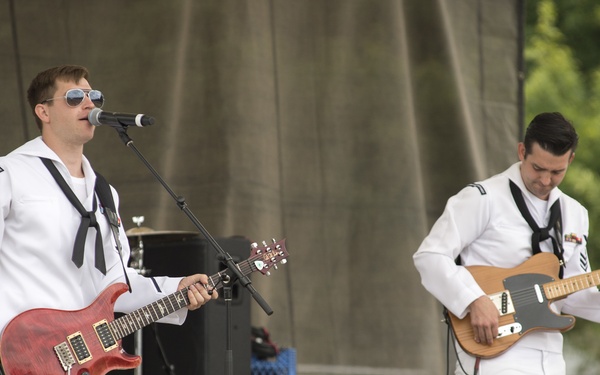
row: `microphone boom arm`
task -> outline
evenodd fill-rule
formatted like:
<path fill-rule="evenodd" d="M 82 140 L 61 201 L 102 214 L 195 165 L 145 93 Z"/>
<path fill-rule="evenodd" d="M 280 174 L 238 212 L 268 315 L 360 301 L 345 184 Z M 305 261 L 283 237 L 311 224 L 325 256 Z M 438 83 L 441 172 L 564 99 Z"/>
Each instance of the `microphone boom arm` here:
<path fill-rule="evenodd" d="M 218 253 L 217 258 L 221 260 L 227 267 L 237 278 L 240 282 L 250 293 L 255 300 L 265 312 L 268 315 L 272 315 L 273 311 L 268 304 L 256 290 L 253 286 L 248 276 L 244 275 L 238 268 L 231 255 L 224 251 L 214 238 L 206 229 L 190 210 L 183 196 L 178 196 L 170 187 L 137 148 L 127 133 L 127 126 L 121 127 L 114 127 L 123 143 L 134 152 L 143 163 L 171 196 L 175 201 L 178 206 L 187 216 L 193 224 L 204 236 Z"/>

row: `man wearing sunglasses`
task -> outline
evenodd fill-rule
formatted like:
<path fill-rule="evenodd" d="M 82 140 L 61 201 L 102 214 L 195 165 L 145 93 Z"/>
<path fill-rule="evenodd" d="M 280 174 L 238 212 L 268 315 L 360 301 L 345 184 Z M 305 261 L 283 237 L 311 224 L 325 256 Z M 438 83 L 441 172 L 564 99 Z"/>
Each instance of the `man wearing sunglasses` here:
<path fill-rule="evenodd" d="M 88 120 L 88 114 L 93 108 L 102 107 L 104 100 L 103 94 L 89 85 L 87 68 L 79 66 L 61 66 L 42 71 L 33 79 L 28 90 L 28 99 L 41 135 L 18 148 L 0 160 L 0 335 L 10 321 L 22 312 L 36 308 L 49 308 L 61 310 L 76 310 L 88 307 L 107 286 L 117 283 L 128 283 L 131 291 L 123 294 L 116 300 L 115 311 L 128 313 L 186 287 L 189 306 L 163 318 L 161 322 L 182 324 L 188 311 L 197 309 L 210 300 L 218 297 L 217 293 L 207 290 L 208 279 L 206 275 L 197 274 L 183 278 L 156 277 L 150 278 L 139 275 L 137 271 L 127 266 L 130 250 L 123 226 L 117 222 L 118 231 L 113 231 L 95 192 L 96 176 L 88 160 L 83 154 L 84 145 L 93 138 L 95 128 Z M 66 183 L 79 202 L 73 202 L 59 183 L 60 178 Z M 109 188 L 118 212 L 118 196 L 113 187 Z M 75 207 L 79 203 L 85 208 L 83 213 Z M 53 176 L 52 169 L 59 175 Z"/>

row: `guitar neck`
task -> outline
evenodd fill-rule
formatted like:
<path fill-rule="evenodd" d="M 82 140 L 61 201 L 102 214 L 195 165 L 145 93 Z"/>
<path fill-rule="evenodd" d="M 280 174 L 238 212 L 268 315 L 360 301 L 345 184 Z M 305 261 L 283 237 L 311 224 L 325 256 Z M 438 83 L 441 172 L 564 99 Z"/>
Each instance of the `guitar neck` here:
<path fill-rule="evenodd" d="M 578 291 L 600 285 L 600 270 L 592 272 L 552 282 L 547 283 L 543 285 L 543 288 L 547 299 L 552 300 L 560 299 Z"/>
<path fill-rule="evenodd" d="M 163 298 L 116 319 L 108 324 L 116 340 L 119 340 L 150 324 L 159 320 L 189 305 L 189 300 L 188 293 L 189 287 L 186 287 Z M 244 277 L 245 276 L 257 270 L 253 261 L 262 257 L 259 255 L 236 264 Z M 209 277 L 209 289 L 217 289 L 223 287 L 222 282 L 224 277 L 229 277 L 227 274 L 227 268 Z"/>

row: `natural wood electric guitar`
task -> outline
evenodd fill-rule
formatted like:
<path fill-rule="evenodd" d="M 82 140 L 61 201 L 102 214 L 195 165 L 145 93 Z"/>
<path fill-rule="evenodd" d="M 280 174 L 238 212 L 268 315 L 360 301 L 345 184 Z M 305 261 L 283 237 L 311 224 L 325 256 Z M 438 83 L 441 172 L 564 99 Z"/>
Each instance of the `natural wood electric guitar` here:
<path fill-rule="evenodd" d="M 136 368 L 142 362 L 140 357 L 126 353 L 122 347 L 121 339 L 150 324 L 188 305 L 188 288 L 183 289 L 119 318 L 114 319 L 114 304 L 118 297 L 128 290 L 127 284 L 117 283 L 106 288 L 91 305 L 81 310 L 69 311 L 50 309 L 34 309 L 24 312 L 12 319 L 6 327 L 0 342 L 0 356 L 5 375 L 48 375 L 61 374 L 84 375 L 103 375 L 112 370 Z M 252 247 L 251 257 L 236 264 L 244 276 L 256 271 L 266 274 L 280 262 L 285 264 L 288 254 L 285 248 L 285 240 L 277 241 L 272 244 Z M 227 269 L 209 277 L 208 288 L 221 288 L 223 280 L 227 281 L 230 276 Z"/>
<path fill-rule="evenodd" d="M 549 309 L 550 302 L 564 298 L 573 293 L 584 289 L 600 285 L 600 270 L 565 279 L 558 279 L 559 263 L 557 257 L 551 253 L 538 253 L 517 267 L 508 269 L 488 266 L 470 266 L 466 267 L 484 291 L 496 305 L 500 314 L 499 321 L 499 334 L 492 345 L 476 343 L 469 315 L 461 319 L 448 312 L 452 329 L 459 344 L 466 352 L 476 357 L 489 358 L 500 355 L 528 333 L 538 330 L 557 331 L 565 332 L 575 325 L 575 318 L 570 315 L 558 315 Z"/>

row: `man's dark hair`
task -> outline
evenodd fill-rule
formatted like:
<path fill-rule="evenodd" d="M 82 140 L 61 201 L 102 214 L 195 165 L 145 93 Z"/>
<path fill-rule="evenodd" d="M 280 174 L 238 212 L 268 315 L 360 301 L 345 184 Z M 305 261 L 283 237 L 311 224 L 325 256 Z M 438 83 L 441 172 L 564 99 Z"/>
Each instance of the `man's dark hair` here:
<path fill-rule="evenodd" d="M 41 131 L 42 124 L 35 112 L 36 105 L 41 103 L 45 100 L 52 98 L 56 91 L 56 81 L 59 80 L 78 83 L 83 78 L 88 79 L 89 74 L 88 70 L 84 67 L 76 65 L 64 65 L 51 68 L 41 72 L 32 80 L 27 92 L 27 98 L 38 127 Z"/>
<path fill-rule="evenodd" d="M 526 131 L 524 139 L 525 155 L 531 154 L 533 144 L 537 143 L 540 147 L 556 156 L 560 156 L 570 151 L 574 153 L 578 144 L 578 136 L 571 122 L 558 112 L 539 113 L 530 123 Z"/>

